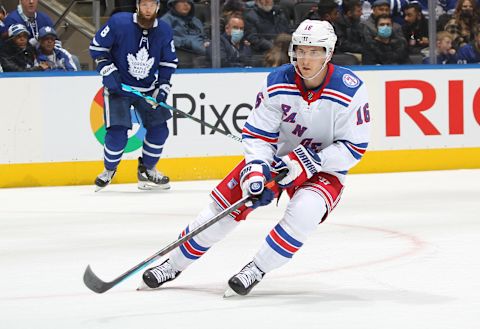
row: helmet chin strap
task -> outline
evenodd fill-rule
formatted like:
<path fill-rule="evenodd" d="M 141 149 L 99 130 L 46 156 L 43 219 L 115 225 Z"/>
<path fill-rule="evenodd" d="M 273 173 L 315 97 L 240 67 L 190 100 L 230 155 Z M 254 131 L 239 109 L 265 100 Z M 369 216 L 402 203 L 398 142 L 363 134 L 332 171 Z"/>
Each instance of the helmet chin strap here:
<path fill-rule="evenodd" d="M 291 60 L 292 65 L 293 65 L 296 72 L 302 79 L 307 80 L 312 80 L 316 78 L 326 67 L 327 64 L 330 60 L 330 58 L 326 58 L 326 59 L 319 71 L 316 73 L 311 77 L 307 77 L 303 76 L 298 68 L 297 63 L 297 61 Z"/>

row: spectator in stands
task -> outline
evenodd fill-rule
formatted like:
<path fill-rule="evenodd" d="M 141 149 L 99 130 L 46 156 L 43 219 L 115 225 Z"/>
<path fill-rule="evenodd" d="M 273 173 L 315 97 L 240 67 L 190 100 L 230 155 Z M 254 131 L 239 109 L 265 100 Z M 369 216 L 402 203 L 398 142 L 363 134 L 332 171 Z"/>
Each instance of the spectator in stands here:
<path fill-rule="evenodd" d="M 390 4 L 390 0 L 375 0 L 372 5 L 372 12 L 368 19 L 361 23 L 364 27 L 363 31 L 364 37 L 365 42 L 369 42 L 373 39 L 377 37 L 376 20 L 380 15 L 391 15 Z M 404 38 L 403 33 L 401 27 L 398 23 L 393 23 L 392 29 L 392 34 L 397 38 Z"/>
<path fill-rule="evenodd" d="M 273 0 L 255 0 L 255 4 L 254 8 L 246 12 L 245 16 L 246 34 L 246 38 L 251 44 L 253 50 L 258 53 L 262 54 L 272 48 L 275 37 L 280 33 L 290 33 L 290 26 L 289 21 L 281 10 L 277 7 L 273 5 Z"/>
<path fill-rule="evenodd" d="M 37 44 L 39 31 L 42 27 L 48 26 L 53 27 L 53 23 L 50 17 L 46 14 L 37 10 L 38 4 L 38 0 L 20 0 L 20 3 L 17 7 L 17 9 L 9 13 L 4 21 L 5 27 L 0 31 L 3 35 L 3 37 L 7 37 L 7 32 L 9 27 L 14 24 L 21 24 L 25 25 L 30 35 L 30 44 L 34 46 Z"/>
<path fill-rule="evenodd" d="M 225 29 L 221 36 L 220 41 L 221 67 L 240 67 L 251 66 L 251 56 L 252 54 L 249 43 L 244 37 L 244 19 L 240 16 L 230 16 L 226 22 Z M 208 51 L 208 56 L 211 57 L 211 49 L 209 46 Z"/>
<path fill-rule="evenodd" d="M 206 55 L 206 49 L 210 43 L 205 36 L 202 22 L 194 16 L 194 11 L 193 0 L 169 0 L 168 5 L 169 11 L 160 19 L 166 22 L 172 27 L 174 34 L 174 43 L 176 48 L 194 53 L 198 55 Z"/>
<path fill-rule="evenodd" d="M 468 43 L 473 39 L 473 30 L 475 25 L 479 23 L 476 2 L 469 0 L 458 0 L 455 11 L 451 20 L 446 23 L 445 30 L 452 34 L 454 38 L 453 47 L 458 50 L 459 48 Z"/>
<path fill-rule="evenodd" d="M 281 33 L 274 39 L 273 47 L 265 53 L 264 60 L 264 67 L 276 67 L 280 66 L 284 64 L 290 63 L 290 58 L 288 52 L 290 43 L 292 38 L 291 34 Z"/>
<path fill-rule="evenodd" d="M 436 63 L 439 64 L 457 64 L 457 58 L 455 49 L 452 46 L 453 39 L 452 35 L 448 32 L 444 31 L 437 32 L 436 50 L 436 54 L 437 58 Z M 430 57 L 427 55 L 422 62 L 424 64 L 430 64 Z M 428 48 L 425 48 L 422 52 L 428 53 Z"/>
<path fill-rule="evenodd" d="M 71 54 L 63 48 L 55 47 L 55 42 L 58 37 L 56 31 L 51 27 L 42 27 L 39 31 L 39 43 L 37 46 L 37 61 L 47 63 L 48 65 L 48 70 L 61 71 L 77 71 L 78 69 L 73 59 Z"/>
<path fill-rule="evenodd" d="M 480 63 L 480 25 L 477 25 L 474 31 L 474 38 L 470 43 L 463 46 L 458 50 L 458 54 L 457 56 L 459 64 Z"/>
<path fill-rule="evenodd" d="M 405 23 L 403 27 L 403 33 L 407 41 L 409 54 L 420 54 L 421 50 L 429 46 L 429 42 L 428 34 L 429 32 L 428 25 L 428 21 L 424 16 L 422 12 L 421 6 L 416 2 L 412 2 L 404 7 L 404 17 Z"/>
<path fill-rule="evenodd" d="M 0 3 L 0 25 L 4 25 L 3 22 L 5 18 L 7 15 L 6 9 L 5 8 L 2 3 L 1 1 Z"/>
<path fill-rule="evenodd" d="M 393 21 L 390 15 L 383 14 L 377 17 L 375 27 L 377 31 L 377 35 L 373 38 L 366 41 L 365 48 L 362 57 L 362 63 L 367 65 L 378 64 L 382 65 L 387 64 L 404 64 L 409 62 L 406 40 L 398 37 L 393 34 Z"/>
<path fill-rule="evenodd" d="M 359 23 L 362 15 L 362 3 L 358 0 L 347 0 L 342 3 L 343 14 L 340 14 L 334 23 L 335 31 L 337 35 L 337 44 L 336 48 L 341 52 L 347 52 L 361 54 L 364 46 L 363 38 L 362 25 Z"/>
<path fill-rule="evenodd" d="M 2 3 L 0 1 L 0 48 L 2 47 L 3 41 L 2 37 L 1 36 L 1 30 L 2 32 L 5 28 L 5 26 L 3 22 L 4 19 L 7 14 L 6 10 Z M 3 72 L 3 70 L 1 70 L 1 65 L 0 67 L 0 72 Z"/>
<path fill-rule="evenodd" d="M 318 3 L 317 15 L 316 19 L 320 20 L 327 21 L 335 28 L 335 23 L 339 16 L 339 9 L 338 5 L 335 0 L 323 0 Z M 331 60 L 333 64 L 344 66 L 360 64 L 357 57 L 351 54 L 346 54 L 336 48 Z M 310 17 L 311 20 L 314 17 Z M 337 40 L 337 46 L 338 44 L 338 38 Z"/>
<path fill-rule="evenodd" d="M 223 31 L 225 30 L 226 22 L 229 18 L 233 16 L 238 17 L 243 17 L 245 10 L 245 3 L 241 0 L 228 0 L 223 4 L 222 8 L 220 20 L 220 30 Z"/>
<path fill-rule="evenodd" d="M 35 49 L 28 42 L 30 36 L 29 32 L 25 26 L 21 24 L 12 24 L 8 30 L 8 38 L 0 50 L 0 64 L 5 72 L 43 71 L 49 67 L 46 63 L 38 63 L 36 59 Z"/>

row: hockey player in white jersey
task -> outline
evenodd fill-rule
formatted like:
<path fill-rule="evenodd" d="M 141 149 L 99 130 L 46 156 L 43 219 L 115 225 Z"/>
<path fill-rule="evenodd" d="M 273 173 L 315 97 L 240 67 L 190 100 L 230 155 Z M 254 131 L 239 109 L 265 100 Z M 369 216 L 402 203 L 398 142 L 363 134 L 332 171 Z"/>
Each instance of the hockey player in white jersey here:
<path fill-rule="evenodd" d="M 98 190 L 109 184 L 115 174 L 128 140 L 127 130 L 132 129 L 131 105 L 139 115 L 146 130 L 142 152 L 138 165 L 138 188 L 143 189 L 159 188 L 164 189 L 169 188 L 169 178 L 156 169 L 169 131 L 166 121 L 172 116 L 169 110 L 159 107 L 155 109 L 143 99 L 123 91 L 121 84 L 123 83 L 156 98 L 158 103 L 166 101 L 170 88 L 170 79 L 178 64 L 173 41 L 173 33 L 170 26 L 156 17 L 160 4 L 159 0 L 137 0 L 137 12 L 132 14 L 124 12 L 113 15 L 95 35 L 90 45 L 90 52 L 97 65 L 97 71 L 103 76 L 104 94 L 104 113 L 106 132 L 104 147 L 104 162 L 105 170 L 94 180 Z"/>
<path fill-rule="evenodd" d="M 251 195 L 257 197 L 253 203 L 232 213 L 171 252 L 168 259 L 161 264 L 145 271 L 143 275 L 144 286 L 154 288 L 174 279 L 185 269 L 237 226 L 254 208 L 269 204 L 278 194 L 278 188 L 268 189 L 264 186 L 279 169 L 288 168 L 288 175 L 279 182 L 278 186 L 285 189 L 290 198 L 287 208 L 279 222 L 270 232 L 253 259 L 228 281 L 229 287 L 238 294 L 245 295 L 271 271 L 287 263 L 303 245 L 319 224 L 324 221 L 339 201 L 348 171 L 360 161 L 368 145 L 370 119 L 367 90 L 362 80 L 349 70 L 329 63 L 332 56 L 337 38 L 331 25 L 325 21 L 306 20 L 302 22 L 293 34 L 289 52 L 291 63 L 278 68 L 269 74 L 243 129 L 242 136 L 245 159 L 210 193 L 213 200 L 185 230 L 181 235 L 187 234 L 244 196 Z"/>

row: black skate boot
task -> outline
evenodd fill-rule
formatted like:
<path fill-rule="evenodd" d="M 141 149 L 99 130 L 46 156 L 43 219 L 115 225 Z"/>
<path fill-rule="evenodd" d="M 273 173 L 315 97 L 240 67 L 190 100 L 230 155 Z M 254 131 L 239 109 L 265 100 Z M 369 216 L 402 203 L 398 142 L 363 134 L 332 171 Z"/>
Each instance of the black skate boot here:
<path fill-rule="evenodd" d="M 137 174 L 138 180 L 138 188 L 142 190 L 161 189 L 170 189 L 169 181 L 169 177 L 164 175 L 155 168 L 155 167 L 151 169 L 147 169 L 143 163 L 143 159 L 139 156 L 138 161 L 139 161 Z"/>
<path fill-rule="evenodd" d="M 173 269 L 168 259 L 159 265 L 151 268 L 147 270 L 143 273 L 143 284 L 138 290 L 142 290 L 145 288 L 155 289 L 158 288 L 165 283 L 173 280 L 180 275 L 181 271 L 177 271 Z"/>
<path fill-rule="evenodd" d="M 95 180 L 96 190 L 95 189 L 96 192 L 99 191 L 108 185 L 112 180 L 116 172 L 116 170 L 109 170 L 105 169 L 102 173 L 97 176 Z"/>
<path fill-rule="evenodd" d="M 265 273 L 259 269 L 253 261 L 245 266 L 240 272 L 231 277 L 228 283 L 229 287 L 236 293 L 240 295 L 247 295 L 252 289 L 256 285 L 261 281 Z"/>

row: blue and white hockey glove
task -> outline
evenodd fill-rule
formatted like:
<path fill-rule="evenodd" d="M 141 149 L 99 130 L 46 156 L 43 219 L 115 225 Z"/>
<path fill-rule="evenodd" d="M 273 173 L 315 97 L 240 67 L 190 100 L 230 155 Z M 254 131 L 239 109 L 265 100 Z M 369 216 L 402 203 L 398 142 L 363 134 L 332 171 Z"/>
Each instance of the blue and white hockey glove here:
<path fill-rule="evenodd" d="M 159 103 L 165 103 L 166 100 L 170 92 L 170 86 L 172 86 L 168 83 L 161 83 L 154 91 L 152 95 L 156 100 L 157 103 L 154 107 L 153 105 L 151 106 L 155 108 L 157 107 Z"/>
<path fill-rule="evenodd" d="M 107 59 L 100 59 L 96 61 L 97 63 L 97 70 L 103 78 L 102 82 L 104 86 L 108 89 L 109 93 L 114 94 L 120 94 L 122 91 L 120 74 L 117 68 L 114 63 L 113 63 Z"/>
<path fill-rule="evenodd" d="M 240 185 L 244 196 L 250 195 L 254 197 L 251 202 L 247 203 L 247 206 L 255 209 L 260 206 L 268 205 L 274 198 L 274 192 L 271 190 L 265 187 L 266 182 L 271 179 L 271 176 L 269 166 L 264 162 L 260 160 L 255 160 L 245 165 L 240 174 Z"/>
<path fill-rule="evenodd" d="M 287 155 L 280 158 L 276 158 L 276 163 L 274 167 L 275 171 L 279 171 L 286 168 L 288 169 L 288 174 L 281 180 L 277 183 L 281 188 L 285 188 L 293 186 L 300 186 L 314 175 L 322 170 L 320 157 L 314 151 L 301 145 L 297 147 Z"/>

